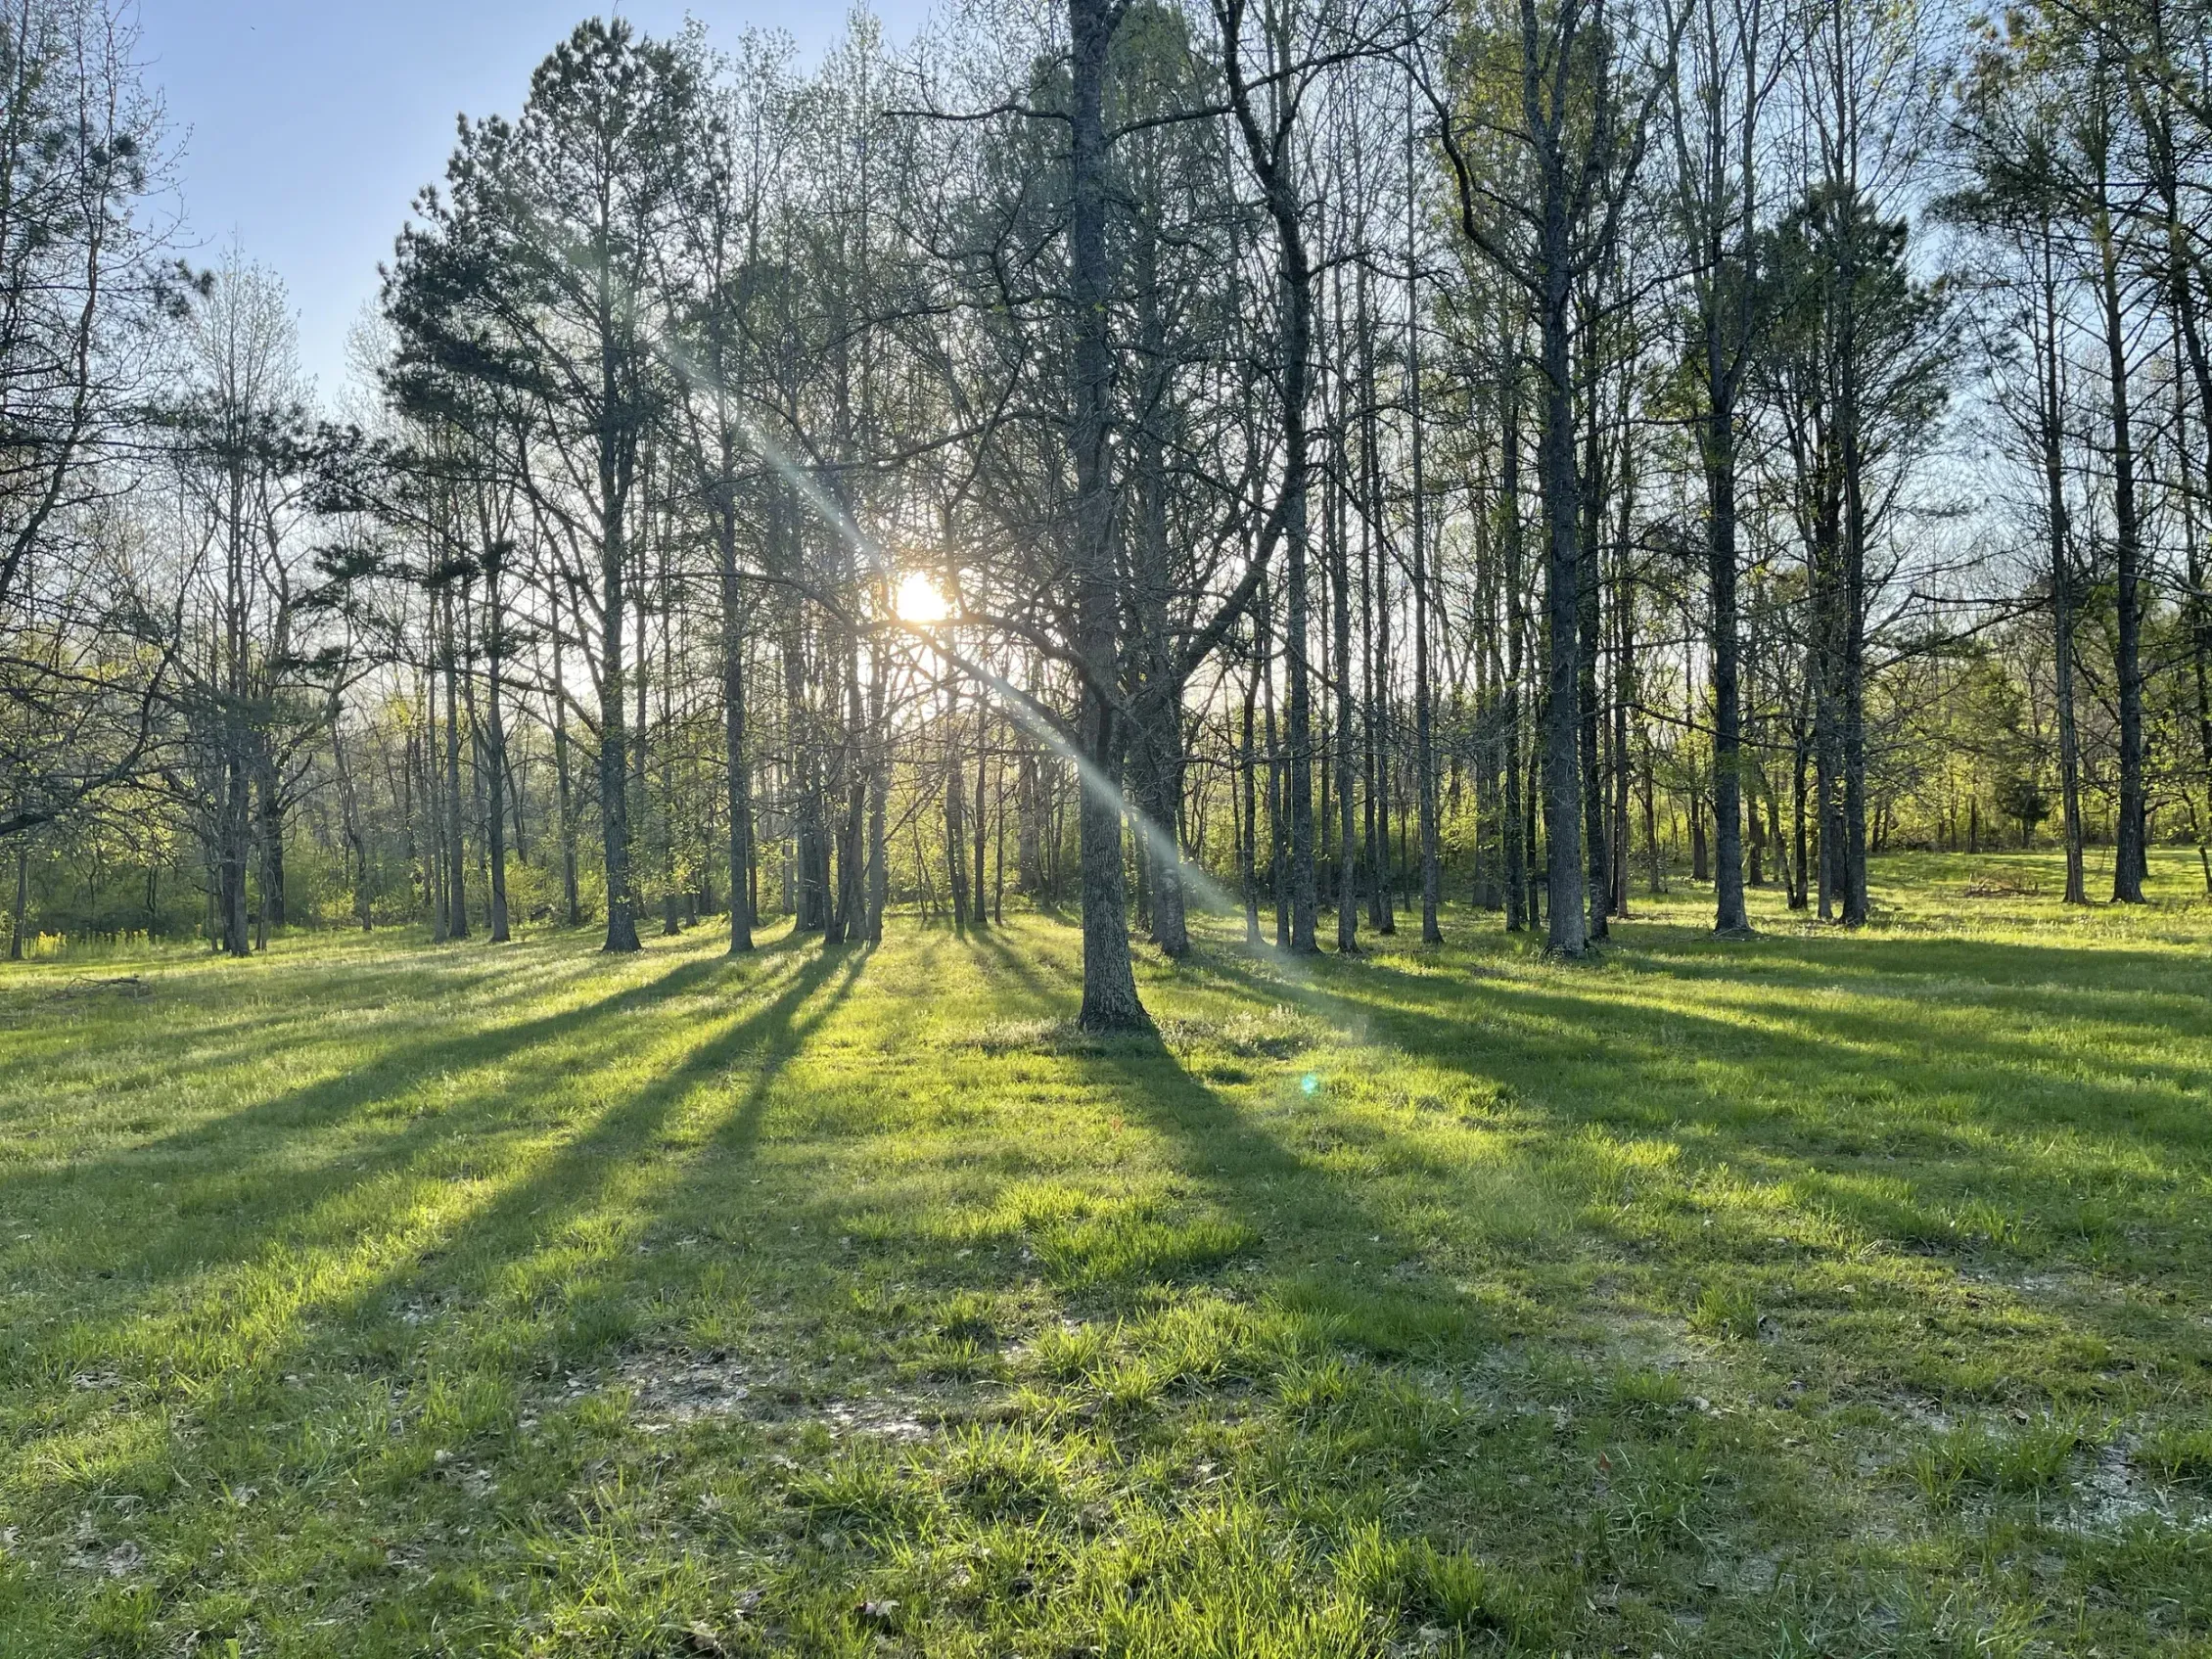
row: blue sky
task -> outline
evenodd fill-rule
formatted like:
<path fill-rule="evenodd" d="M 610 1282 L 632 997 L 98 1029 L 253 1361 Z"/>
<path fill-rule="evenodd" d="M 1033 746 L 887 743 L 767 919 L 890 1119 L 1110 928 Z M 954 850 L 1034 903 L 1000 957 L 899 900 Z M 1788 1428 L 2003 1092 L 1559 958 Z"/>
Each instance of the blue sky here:
<path fill-rule="evenodd" d="M 209 260 L 232 242 L 287 281 L 300 322 L 302 362 L 330 397 L 345 375 L 346 335 L 376 291 L 376 274 L 419 186 L 440 179 L 457 114 L 515 113 L 533 66 L 582 17 L 619 10 L 648 32 L 672 33 L 694 13 L 717 35 L 733 36 L 748 24 L 785 28 L 810 61 L 843 30 L 844 6 L 788 0 L 638 0 L 618 6 L 579 0 L 139 0 L 148 77 L 163 92 L 173 129 L 184 145 L 180 186 L 200 260 Z M 926 0 L 874 0 L 892 39 L 904 41 L 926 13 Z"/>

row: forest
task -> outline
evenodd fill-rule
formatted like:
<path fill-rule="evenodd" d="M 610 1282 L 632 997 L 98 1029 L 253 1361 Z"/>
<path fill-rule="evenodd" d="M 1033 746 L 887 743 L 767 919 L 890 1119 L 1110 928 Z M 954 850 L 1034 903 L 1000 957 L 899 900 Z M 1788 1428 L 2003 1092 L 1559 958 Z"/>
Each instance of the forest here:
<path fill-rule="evenodd" d="M 191 155 L 129 0 L 0 0 L 0 1652 L 34 1659 L 168 1655 L 912 1655 L 1400 1659 L 1436 1654 L 2185 1655 L 2212 1634 L 2212 10 L 2192 0 L 946 0 L 905 40 L 859 8 L 824 53 L 721 8 L 660 34 L 614 14 L 552 36 L 502 107 L 457 112 L 447 161 L 397 223 L 337 385 L 311 372 L 284 272 L 194 228 Z"/>
<path fill-rule="evenodd" d="M 1299 952 L 1416 924 L 1433 940 L 1447 901 L 1572 957 L 1671 882 L 1712 882 L 1717 929 L 1741 930 L 1746 886 L 1850 927 L 1879 902 L 1866 861 L 1888 850 L 2062 849 L 2068 901 L 2141 899 L 2148 848 L 2212 835 L 2212 613 L 2205 576 L 2207 87 L 2194 14 L 2051 9 L 1977 25 L 1912 7 L 1569 5 L 1495 17 L 1383 7 L 975 9 L 893 52 L 865 20 L 815 69 L 767 33 L 652 39 L 595 21 L 553 48 L 510 115 L 472 115 L 397 239 L 336 405 L 301 377 L 284 284 L 241 250 L 193 265 L 161 209 L 171 153 L 119 14 L 24 0 L 8 69 L 0 843 L 13 857 L 12 951 L 146 935 L 250 953 L 278 929 L 429 925 L 437 940 L 590 924 L 611 950 L 724 916 L 733 950 L 781 918 L 828 941 L 881 939 L 887 911 L 989 927 L 1016 904 L 1080 905 L 1098 955 L 1086 1019 L 1138 1018 L 1115 917 L 1176 956 L 1193 901 Z"/>

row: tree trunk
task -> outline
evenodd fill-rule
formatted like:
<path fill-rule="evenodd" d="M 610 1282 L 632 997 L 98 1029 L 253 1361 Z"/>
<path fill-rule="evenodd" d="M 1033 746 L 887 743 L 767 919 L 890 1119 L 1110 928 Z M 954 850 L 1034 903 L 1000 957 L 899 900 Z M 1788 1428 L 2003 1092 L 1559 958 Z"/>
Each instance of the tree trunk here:
<path fill-rule="evenodd" d="M 441 598 L 444 626 L 444 653 L 443 675 L 445 694 L 444 767 L 443 782 L 447 851 L 446 875 L 448 884 L 447 930 L 449 939 L 466 939 L 470 932 L 466 898 L 465 816 L 461 788 L 458 644 L 455 636 L 452 596 L 449 589 Z"/>
<path fill-rule="evenodd" d="M 1292 105 L 1265 131 L 1243 75 L 1241 25 L 1246 12 L 1240 1 L 1220 14 L 1229 25 L 1221 59 L 1229 70 L 1229 100 L 1277 239 L 1280 302 L 1277 376 L 1283 455 L 1280 479 L 1280 524 L 1287 554 L 1284 640 L 1288 684 L 1289 948 L 1303 954 L 1316 949 L 1318 897 L 1313 794 L 1313 741 L 1310 659 L 1310 437 L 1308 429 L 1313 315 L 1313 275 L 1305 238 L 1305 202 L 1296 173 Z M 1071 0 L 1087 9 L 1100 0 Z M 1270 52 L 1288 49 L 1270 38 Z"/>
<path fill-rule="evenodd" d="M 275 760 L 269 750 L 270 738 L 264 733 L 256 743 L 255 787 L 255 835 L 259 866 L 259 912 L 264 943 L 267 929 L 287 924 L 284 844 L 284 809 L 281 784 Z"/>
<path fill-rule="evenodd" d="M 1806 735 L 1800 730 L 1793 748 L 1793 841 L 1794 853 L 1787 906 L 1794 911 L 1809 908 L 1810 863 L 1807 771 L 1809 756 Z"/>
<path fill-rule="evenodd" d="M 24 937 L 28 902 L 28 839 L 20 840 L 16 850 L 14 893 L 11 913 L 10 961 L 23 961 L 26 950 Z"/>
<path fill-rule="evenodd" d="M 551 692 L 559 846 L 565 926 L 576 928 L 582 924 L 577 863 L 576 820 L 563 675 L 563 653 L 557 618 L 553 629 L 554 685 Z"/>
<path fill-rule="evenodd" d="M 1734 412 L 1731 399 L 1716 392 L 1705 422 L 1704 469 L 1708 507 L 1707 573 L 1711 657 L 1709 668 L 1714 713 L 1714 801 L 1716 823 L 1716 932 L 1731 936 L 1748 931 L 1741 837 L 1741 715 L 1738 645 Z M 1717 388 L 1728 384 L 1714 326 L 1708 325 L 1709 384 Z"/>
<path fill-rule="evenodd" d="M 1530 925 L 1530 863 L 1523 827 L 1526 806 L 1523 789 L 1521 690 L 1526 667 L 1524 659 L 1526 633 L 1522 518 L 1519 496 L 1518 358 L 1510 355 L 1501 377 L 1500 464 L 1500 510 L 1502 514 L 1508 659 L 1501 701 L 1505 889 L 1505 925 L 1508 932 L 1520 932 Z"/>
<path fill-rule="evenodd" d="M 1346 513 L 1349 481 L 1345 478 L 1348 426 L 1342 404 L 1345 391 L 1340 383 L 1331 438 L 1337 464 L 1331 476 L 1325 536 L 1333 636 L 1335 825 L 1337 834 L 1337 950 L 1345 954 L 1357 951 L 1359 851 L 1358 802 L 1355 786 L 1355 698 L 1351 646 L 1351 589 Z M 1339 290 L 1337 306 L 1339 339 L 1341 346 L 1343 307 Z"/>
<path fill-rule="evenodd" d="M 1411 438 L 1410 488 L 1411 579 L 1414 591 L 1415 657 L 1414 673 L 1415 763 L 1419 820 L 1422 941 L 1431 945 L 1443 943 L 1439 916 L 1441 876 L 1439 809 L 1432 727 L 1433 685 L 1430 653 L 1429 576 L 1426 560 L 1427 534 L 1419 320 L 1418 267 L 1412 230 L 1417 194 L 1408 187 L 1407 291 L 1408 295 L 1406 392 Z M 1407 170 L 1409 185 L 1413 177 L 1413 131 L 1408 107 Z"/>
<path fill-rule="evenodd" d="M 1269 841 L 1269 889 L 1274 916 L 1275 947 L 1288 949 L 1292 936 L 1288 869 L 1288 837 L 1285 819 L 1285 760 L 1278 729 L 1271 654 L 1271 635 L 1264 631 L 1260 647 L 1263 719 L 1267 760 L 1267 814 Z M 1263 590 L 1259 613 L 1264 630 L 1272 626 L 1272 591 Z"/>
<path fill-rule="evenodd" d="M 1120 770 L 1121 737 L 1115 719 L 1120 594 L 1112 554 L 1114 503 L 1108 451 L 1112 384 L 1109 338 L 1111 276 L 1107 246 L 1108 146 L 1104 115 L 1104 90 L 1112 36 L 1123 13 L 1111 0 L 1068 0 L 1073 53 L 1069 245 L 1075 338 L 1071 363 L 1074 417 L 1069 429 L 1076 482 L 1075 621 L 1083 701 L 1080 736 L 1084 765 L 1079 796 L 1083 964 L 1081 1026 L 1092 1032 L 1149 1028 L 1134 983 L 1126 912 Z"/>
<path fill-rule="evenodd" d="M 1544 793 L 1548 950 L 1571 959 L 1585 953 L 1589 939 L 1583 860 L 1580 721 L 1581 511 L 1570 359 L 1571 289 L 1565 187 L 1555 160 L 1545 169 L 1544 216 L 1541 228 L 1544 292 L 1541 306 L 1541 390 L 1544 400 L 1539 458 L 1546 535 L 1547 671 L 1544 712 Z"/>
<path fill-rule="evenodd" d="M 987 862 L 989 820 L 987 793 L 990 745 L 990 704 L 988 696 L 979 695 L 977 702 L 977 761 L 973 806 L 973 894 L 972 922 L 980 930 L 990 925 L 985 897 L 988 885 Z"/>
<path fill-rule="evenodd" d="M 867 887 L 865 940 L 873 945 L 882 943 L 885 913 L 888 903 L 888 813 L 891 782 L 888 720 L 888 655 L 879 647 L 871 651 L 869 693 L 869 726 Z M 1003 851 L 1001 847 L 999 880 L 1003 883 Z"/>
<path fill-rule="evenodd" d="M 945 717 L 945 762 L 944 788 L 944 834 L 950 914 L 955 930 L 966 927 L 970 910 L 964 820 L 966 805 L 965 774 L 961 757 L 958 686 L 948 685 Z"/>
<path fill-rule="evenodd" d="M 608 435 L 597 444 L 598 521 L 601 559 L 599 604 L 601 631 L 600 720 L 598 766 L 607 921 L 604 950 L 621 954 L 641 949 L 634 920 L 624 696 L 626 670 L 624 629 L 628 553 L 626 537 L 630 488 L 634 479 L 635 455 L 618 438 Z M 612 332 L 616 301 L 613 273 L 603 261 L 595 274 L 600 334 L 600 405 L 605 420 L 612 421 L 622 404 Z"/>
<path fill-rule="evenodd" d="M 2047 505 L 2048 559 L 2053 620 L 2054 714 L 2057 730 L 2065 868 L 2064 903 L 2087 904 L 2080 785 L 2079 748 L 2074 690 L 2074 593 L 2063 453 L 2065 410 L 2059 376 L 2062 363 L 2055 275 L 2051 270 L 2051 250 L 2048 233 L 2044 243 L 2045 275 L 2041 286 L 2039 421 Z"/>
<path fill-rule="evenodd" d="M 244 738 L 234 733 L 234 752 L 227 761 L 226 795 L 219 821 L 218 844 L 221 942 L 224 952 L 240 959 L 251 953 L 248 879 L 252 843 L 251 767 L 245 754 L 236 752 Z"/>
<path fill-rule="evenodd" d="M 487 752 L 485 758 L 489 774 L 487 794 L 486 833 L 489 864 L 489 939 L 494 944 L 510 942 L 510 924 L 506 876 L 507 839 L 507 750 L 503 709 L 502 663 L 503 642 L 500 593 L 495 570 L 488 577 L 487 592 L 486 685 Z"/>
<path fill-rule="evenodd" d="M 1583 523 L 1581 573 L 1577 604 L 1579 730 L 1588 932 L 1592 941 L 1608 938 L 1612 902 L 1609 889 L 1610 859 L 1606 839 L 1599 675 L 1603 560 L 1599 541 L 1600 496 L 1607 484 L 1601 474 L 1598 403 L 1592 369 L 1582 495 Z M 1594 335 L 1594 319 L 1585 332 Z"/>
<path fill-rule="evenodd" d="M 1253 664 L 1242 697 L 1238 786 L 1242 794 L 1238 853 L 1241 893 L 1244 900 L 1247 946 L 1258 946 L 1262 941 L 1257 864 L 1258 837 L 1257 814 L 1259 797 L 1256 748 L 1259 684 L 1265 669 L 1265 655 L 1256 642 Z"/>
<path fill-rule="evenodd" d="M 334 718 L 331 734 L 334 770 L 339 788 L 342 831 L 346 845 L 355 917 L 365 934 L 373 929 L 369 852 L 360 814 L 359 802 L 339 723 Z M 149 904 L 149 922 L 153 921 L 153 906 Z"/>
<path fill-rule="evenodd" d="M 2146 867 L 2143 761 L 2143 677 L 2141 653 L 2143 614 L 2141 530 L 2136 488 L 2125 311 L 2120 283 L 2120 252 L 2107 216 L 2100 213 L 2098 230 L 2100 297 L 2108 374 L 2116 568 L 2117 639 L 2114 668 L 2118 694 L 2119 778 L 2118 820 L 2115 833 L 2114 902 L 2141 903 Z"/>
<path fill-rule="evenodd" d="M 727 871 L 730 890 L 728 953 L 741 954 L 754 949 L 754 917 L 748 878 L 752 860 L 752 801 L 744 656 L 746 616 L 738 567 L 736 502 L 725 494 L 716 502 L 715 527 L 720 607 L 719 633 L 727 824 Z"/>

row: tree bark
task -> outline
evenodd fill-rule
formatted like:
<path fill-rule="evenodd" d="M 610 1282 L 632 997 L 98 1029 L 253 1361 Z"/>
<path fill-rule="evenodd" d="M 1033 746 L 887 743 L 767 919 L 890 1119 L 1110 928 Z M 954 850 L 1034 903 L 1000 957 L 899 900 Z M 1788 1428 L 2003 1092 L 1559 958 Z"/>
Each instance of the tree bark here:
<path fill-rule="evenodd" d="M 1244 73 L 1242 55 L 1246 0 L 1216 0 L 1232 109 L 1277 239 L 1280 304 L 1278 382 L 1283 452 L 1280 488 L 1282 537 L 1286 547 L 1284 645 L 1288 683 L 1287 709 L 1290 949 L 1303 953 L 1317 949 L 1316 844 L 1313 800 L 1310 597 L 1310 436 L 1308 430 L 1313 314 L 1313 277 L 1305 235 L 1304 205 L 1295 176 L 1294 106 L 1278 87 L 1271 123 L 1264 126 Z"/>
<path fill-rule="evenodd" d="M 25 948 L 24 935 L 28 903 L 28 837 L 19 842 L 16 850 L 14 894 L 11 911 L 10 961 L 24 960 Z"/>
<path fill-rule="evenodd" d="M 730 896 L 728 952 L 739 955 L 754 949 L 754 917 L 748 879 L 752 861 L 752 796 L 744 654 L 746 617 L 738 566 L 736 507 L 725 486 L 723 497 L 716 502 L 715 529 L 720 610 L 719 634 L 727 823 L 727 870 Z"/>
<path fill-rule="evenodd" d="M 445 836 L 448 847 L 446 873 L 449 890 L 447 920 L 448 939 L 460 940 L 470 937 L 466 893 L 465 817 L 461 789 L 458 642 L 455 635 L 454 601 L 450 588 L 441 596 L 444 629 L 443 680 L 445 693 L 444 776 Z"/>
<path fill-rule="evenodd" d="M 553 707 L 553 743 L 555 759 L 559 847 L 565 926 L 576 928 L 582 924 L 577 863 L 576 821 L 563 673 L 563 652 L 558 618 L 553 624 L 553 686 L 550 697 Z"/>
<path fill-rule="evenodd" d="M 1439 812 L 1432 725 L 1433 685 L 1430 653 L 1430 580 L 1427 564 L 1426 486 L 1420 342 L 1420 297 L 1415 227 L 1418 198 L 1414 167 L 1414 126 L 1408 103 L 1406 146 L 1407 207 L 1406 285 L 1407 299 L 1406 392 L 1410 434 L 1410 492 L 1411 580 L 1414 592 L 1415 658 L 1414 672 L 1415 763 L 1419 820 L 1422 941 L 1431 945 L 1443 942 L 1439 916 L 1441 876 Z"/>
<path fill-rule="evenodd" d="M 2109 215 L 2100 207 L 2097 229 L 2099 296 L 2107 363 L 2115 540 L 2117 633 L 2114 668 L 2118 694 L 2119 796 L 2115 843 L 2113 902 L 2142 903 L 2146 866 L 2143 758 L 2143 681 L 2141 641 L 2143 609 L 2142 591 L 2142 540 L 2135 467 L 2125 312 L 2120 284 L 2120 253 Z"/>
<path fill-rule="evenodd" d="M 1083 945 L 1081 1026 L 1094 1032 L 1149 1028 L 1134 983 L 1126 912 L 1120 770 L 1121 738 L 1115 714 L 1120 595 L 1112 559 L 1114 505 L 1109 449 L 1111 382 L 1109 302 L 1107 140 L 1104 116 L 1104 91 L 1111 41 L 1123 15 L 1121 0 L 1068 0 L 1073 54 L 1069 246 L 1074 326 L 1071 443 L 1076 478 L 1075 638 L 1082 675 L 1081 744 L 1085 774 L 1080 781 L 1079 830 Z"/>
<path fill-rule="evenodd" d="M 1507 660 L 1499 719 L 1503 730 L 1505 914 L 1507 932 L 1522 932 L 1530 923 L 1530 865 L 1523 826 L 1526 807 L 1523 785 L 1521 694 L 1525 670 L 1526 619 L 1525 615 L 1523 534 L 1519 484 L 1519 360 L 1510 353 L 1501 378 L 1500 481 L 1506 605 Z"/>
<path fill-rule="evenodd" d="M 504 646 L 499 575 L 495 567 L 487 572 L 486 703 L 488 778 L 486 823 L 488 852 L 489 940 L 496 945 L 511 940 L 506 874 L 507 843 L 507 744 L 503 709 L 502 662 Z"/>
<path fill-rule="evenodd" d="M 2039 424 L 2047 506 L 2048 558 L 2053 621 L 2054 717 L 2057 729 L 2065 866 L 2064 903 L 2087 904 L 2074 677 L 2074 583 L 2069 544 L 2070 527 L 2064 471 L 2064 404 L 2059 377 L 2061 365 L 2056 279 L 2051 267 L 2051 250 L 2048 233 L 2043 244 L 2045 270 L 2040 292 L 2041 311 L 2039 337 Z"/>
<path fill-rule="evenodd" d="M 1581 816 L 1580 695 L 1581 513 L 1570 359 L 1571 297 L 1564 184 L 1547 178 L 1542 232 L 1544 287 L 1540 308 L 1542 419 L 1539 464 L 1546 536 L 1546 691 L 1544 738 L 1544 824 L 1546 847 L 1547 948 L 1570 959 L 1585 954 L 1589 941 Z"/>

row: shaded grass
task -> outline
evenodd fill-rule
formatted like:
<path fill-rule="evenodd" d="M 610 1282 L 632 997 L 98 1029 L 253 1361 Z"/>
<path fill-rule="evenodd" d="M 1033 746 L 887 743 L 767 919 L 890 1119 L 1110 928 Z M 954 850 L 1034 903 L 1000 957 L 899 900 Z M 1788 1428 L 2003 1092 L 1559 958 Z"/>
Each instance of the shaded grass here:
<path fill-rule="evenodd" d="M 150 952 L 129 991 L 59 962 L 0 976 L 0 1652 L 55 1654 L 1075 1653 L 1147 1654 L 2189 1652 L 2212 1640 L 2211 1263 L 2212 910 L 2183 902 L 2064 914 L 2045 860 L 1889 859 L 1877 926 L 1851 937 L 1802 926 L 1762 894 L 1757 940 L 1722 945 L 1703 935 L 1701 894 L 1648 901 L 1598 962 L 1567 968 L 1457 912 L 1441 950 L 1386 940 L 1360 958 L 1291 964 L 1208 933 L 1190 960 L 1141 964 L 1158 1036 L 1097 1041 L 1071 1027 L 1079 941 L 1050 917 L 972 937 L 897 926 L 876 952 L 787 940 L 731 963 L 702 934 L 614 962 L 556 933 L 502 950 L 299 939 L 247 965 Z"/>

